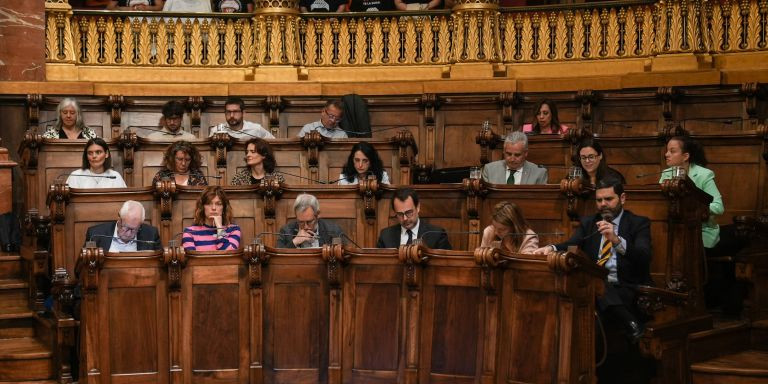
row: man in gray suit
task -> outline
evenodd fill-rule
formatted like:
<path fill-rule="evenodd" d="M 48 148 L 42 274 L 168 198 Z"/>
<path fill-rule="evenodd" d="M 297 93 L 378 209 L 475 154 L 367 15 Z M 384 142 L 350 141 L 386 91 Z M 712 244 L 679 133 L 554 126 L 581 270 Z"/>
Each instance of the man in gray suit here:
<path fill-rule="evenodd" d="M 346 243 L 345 236 L 340 226 L 330 220 L 320 219 L 320 209 L 319 202 L 315 196 L 304 193 L 297 196 L 293 206 L 296 219 L 284 225 L 280 230 L 280 234 L 277 243 L 277 248 L 317 248 L 321 247 L 325 244 L 332 244 L 334 238 L 341 238 L 342 243 Z"/>
<path fill-rule="evenodd" d="M 482 174 L 483 180 L 489 183 L 500 184 L 546 184 L 548 179 L 548 173 L 546 168 L 542 168 L 537 165 L 526 160 L 528 152 L 528 138 L 524 133 L 517 131 L 508 135 L 505 139 L 503 149 L 503 159 L 486 164 L 483 168 Z"/>

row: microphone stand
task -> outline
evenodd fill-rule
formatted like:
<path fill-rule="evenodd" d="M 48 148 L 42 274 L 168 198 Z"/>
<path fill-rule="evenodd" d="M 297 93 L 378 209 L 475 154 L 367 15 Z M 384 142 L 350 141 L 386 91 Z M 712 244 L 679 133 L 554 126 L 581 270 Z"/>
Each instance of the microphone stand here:
<path fill-rule="evenodd" d="M 130 128 L 135 128 L 158 132 L 171 136 L 179 136 L 183 134 L 181 133 L 176 133 L 168 132 L 157 128 L 161 128 L 163 127 L 153 126 L 128 126 L 127 128 L 126 126 L 126 131 L 130 132 Z M 179 129 L 182 130 L 182 128 Z"/>

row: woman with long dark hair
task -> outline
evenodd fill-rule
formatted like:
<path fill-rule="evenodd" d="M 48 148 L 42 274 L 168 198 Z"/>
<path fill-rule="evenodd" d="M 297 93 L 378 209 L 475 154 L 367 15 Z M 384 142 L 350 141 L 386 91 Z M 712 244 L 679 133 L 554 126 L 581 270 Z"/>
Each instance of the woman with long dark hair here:
<path fill-rule="evenodd" d="M 126 188 L 125 182 L 120 174 L 112 169 L 110 151 L 106 142 L 102 139 L 97 137 L 91 139 L 87 142 L 83 151 L 81 169 L 76 170 L 71 173 L 67 180 L 67 184 L 72 188 Z"/>
<path fill-rule="evenodd" d="M 377 152 L 373 146 L 367 142 L 361 141 L 353 146 L 351 150 L 346 163 L 342 170 L 338 183 L 341 185 L 356 184 L 361 180 L 365 179 L 369 175 L 374 175 L 380 184 L 390 184 L 389 176 L 383 167 L 383 163 Z"/>
<path fill-rule="evenodd" d="M 606 156 L 599 142 L 593 138 L 585 138 L 579 142 L 574 153 L 573 160 L 574 166 L 582 170 L 582 180 L 584 185 L 595 186 L 598 181 L 608 176 L 620 180 L 622 184 L 626 184 L 624 176 L 618 171 L 608 166 Z"/>
<path fill-rule="evenodd" d="M 204 186 L 209 185 L 201 170 L 202 162 L 201 155 L 193 145 L 186 141 L 179 141 L 169 145 L 164 154 L 163 164 L 166 168 L 157 172 L 152 181 L 152 186 L 163 179 L 173 179 L 177 185 L 200 186 Z"/>
<path fill-rule="evenodd" d="M 568 126 L 560 123 L 559 119 L 557 106 L 555 102 L 548 99 L 544 99 L 537 104 L 535 110 L 535 121 L 532 123 L 524 125 L 522 130 L 524 133 L 537 134 L 557 134 L 564 133 L 568 130 Z"/>
<path fill-rule="evenodd" d="M 252 138 L 245 143 L 245 159 L 246 167 L 237 172 L 231 181 L 231 185 L 250 185 L 261 184 L 267 178 L 277 179 L 280 183 L 284 183 L 284 176 L 280 173 L 275 172 L 276 160 L 273 152 L 268 142 L 261 138 Z"/>

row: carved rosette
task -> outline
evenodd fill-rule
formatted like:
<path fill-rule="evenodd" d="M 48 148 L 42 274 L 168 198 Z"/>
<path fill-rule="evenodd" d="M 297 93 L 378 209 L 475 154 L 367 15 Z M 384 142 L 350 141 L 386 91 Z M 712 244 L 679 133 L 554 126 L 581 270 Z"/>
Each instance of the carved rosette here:
<path fill-rule="evenodd" d="M 234 143 L 234 139 L 225 132 L 216 132 L 210 139 L 210 147 L 216 151 L 215 159 L 217 167 L 222 168 L 226 168 L 227 160 L 227 151 L 232 148 L 232 146 Z"/>
<path fill-rule="evenodd" d="M 480 200 L 487 195 L 488 191 L 485 187 L 485 184 L 479 179 L 475 179 L 465 178 L 462 182 L 462 189 L 466 196 L 466 200 L 468 216 L 469 219 L 479 219 L 479 214 Z"/>
<path fill-rule="evenodd" d="M 363 200 L 364 207 L 363 207 L 365 216 L 367 220 L 376 220 L 376 202 L 383 191 L 379 190 L 379 184 L 374 175 L 370 175 L 364 180 L 360 180 L 359 185 L 358 183 L 359 189 L 358 191 Z"/>
<path fill-rule="evenodd" d="M 28 123 L 30 127 L 37 127 L 39 120 L 39 107 L 42 101 L 42 94 L 28 94 L 27 97 L 28 119 Z"/>
<path fill-rule="evenodd" d="M 159 180 L 155 185 L 155 195 L 160 201 L 160 212 L 162 220 L 171 220 L 172 203 L 173 199 L 176 195 L 176 182 L 172 179 Z"/>
<path fill-rule="evenodd" d="M 325 144 L 326 137 L 325 139 L 318 131 L 314 130 L 309 132 L 305 136 L 301 138 L 301 142 L 302 146 L 307 150 L 307 156 L 308 166 L 315 168 L 319 165 L 319 152 Z"/>
<path fill-rule="evenodd" d="M 42 144 L 43 140 L 42 136 L 35 131 L 31 129 L 26 131 L 19 148 L 20 162 L 25 168 L 31 170 L 37 168 L 39 155 L 39 150 Z"/>
<path fill-rule="evenodd" d="M 499 143 L 503 142 L 503 138 L 497 134 L 488 126 L 481 128 L 476 137 L 476 142 L 481 148 L 480 164 L 486 164 L 490 162 L 490 151 L 496 147 Z"/>
<path fill-rule="evenodd" d="M 422 250 L 420 245 L 416 244 L 409 245 L 401 245 L 398 250 L 398 260 L 405 265 L 405 281 L 410 291 L 418 288 L 419 284 L 420 273 L 418 273 L 417 267 L 422 266 L 427 264 L 428 260 L 428 256 L 422 256 Z"/>
<path fill-rule="evenodd" d="M 105 259 L 104 254 L 104 250 L 95 246 L 95 243 L 89 242 L 91 246 L 81 250 L 80 259 L 77 264 L 80 270 L 79 274 L 81 281 L 81 285 L 86 292 L 94 292 L 98 289 L 99 283 L 99 271 Z"/>
<path fill-rule="evenodd" d="M 333 288 L 338 288 L 341 284 L 341 268 L 347 261 L 344 254 L 342 244 L 325 244 L 322 248 L 322 257 L 327 265 L 327 276 L 329 285 Z"/>
<path fill-rule="evenodd" d="M 583 201 L 578 197 L 585 195 L 588 191 L 583 185 L 581 178 L 577 178 L 573 179 L 565 179 L 561 180 L 560 187 L 561 192 L 566 196 L 567 204 L 567 214 L 572 221 L 577 221 L 580 215 L 579 212 L 581 211 L 580 206 Z"/>
<path fill-rule="evenodd" d="M 49 207 L 52 224 L 64 224 L 66 206 L 69 200 L 69 189 L 68 185 L 60 182 L 51 185 L 47 197 L 46 203 Z"/>
<path fill-rule="evenodd" d="M 276 211 L 276 200 L 280 199 L 283 193 L 283 188 L 277 179 L 269 177 L 267 178 L 257 187 L 256 192 L 264 199 L 264 206 L 263 210 L 265 219 L 275 219 Z"/>
<path fill-rule="evenodd" d="M 269 257 L 266 252 L 264 245 L 254 241 L 254 243 L 246 246 L 244 249 L 243 258 L 248 265 L 249 273 L 249 284 L 251 288 L 260 288 L 263 280 L 262 267 L 268 265 Z"/>
<path fill-rule="evenodd" d="M 169 290 L 174 291 L 178 291 L 181 286 L 182 269 L 186 266 L 186 257 L 184 249 L 179 245 L 172 247 L 166 247 L 163 254 L 165 263 L 167 268 Z"/>
<path fill-rule="evenodd" d="M 418 149 L 412 133 L 408 129 L 404 129 L 396 133 L 396 135 L 390 140 L 398 146 L 399 150 L 398 152 L 399 162 L 401 166 L 410 166 L 413 162 L 413 155 L 418 154 Z M 412 151 L 412 154 L 408 152 L 409 147 Z"/>
<path fill-rule="evenodd" d="M 133 170 L 134 162 L 134 157 L 135 151 L 138 147 L 138 137 L 135 132 L 132 132 L 126 129 L 120 136 L 117 141 L 117 145 L 123 152 L 123 163 L 124 171 L 129 173 Z"/>

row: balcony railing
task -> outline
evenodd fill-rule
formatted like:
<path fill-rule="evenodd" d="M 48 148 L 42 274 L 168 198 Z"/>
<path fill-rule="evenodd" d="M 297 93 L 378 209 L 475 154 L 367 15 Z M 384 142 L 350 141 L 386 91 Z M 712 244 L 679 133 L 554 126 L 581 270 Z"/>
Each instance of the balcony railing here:
<path fill-rule="evenodd" d="M 768 42 L 768 0 L 717 1 L 615 2 L 549 7 L 499 8 L 493 0 L 460 0 L 452 10 L 420 12 L 404 12 L 303 14 L 298 12 L 295 0 L 258 2 L 256 14 L 183 14 L 136 12 L 74 11 L 62 0 L 46 0 L 46 53 L 48 62 L 87 65 L 174 67 L 247 67 L 273 65 L 316 67 L 437 65 L 474 62 L 508 64 L 515 63 L 634 58 L 681 53 L 715 54 L 766 50 Z"/>

